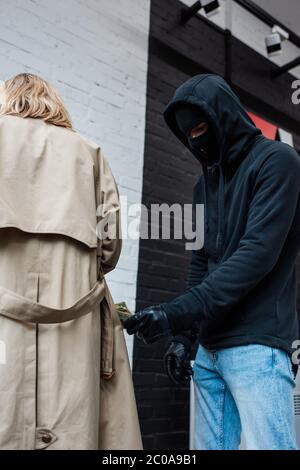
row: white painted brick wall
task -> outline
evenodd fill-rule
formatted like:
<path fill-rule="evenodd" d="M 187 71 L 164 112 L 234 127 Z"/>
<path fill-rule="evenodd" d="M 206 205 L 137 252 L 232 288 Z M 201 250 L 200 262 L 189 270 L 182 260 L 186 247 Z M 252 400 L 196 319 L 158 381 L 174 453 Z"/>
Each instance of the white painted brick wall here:
<path fill-rule="evenodd" d="M 100 144 L 116 178 L 122 196 L 127 195 L 129 202 L 141 203 L 145 121 L 146 93 L 150 0 L 50 0 L 12 0 L 8 1 L 0 0 L 0 79 L 6 79 L 15 74 L 26 71 L 38 74 L 55 84 L 69 110 L 75 127 L 79 132 Z M 107 276 L 114 300 L 118 301 L 125 300 L 131 309 L 135 310 L 136 284 L 139 240 L 124 240 L 122 253 L 117 269 Z M 130 358 L 132 353 L 132 337 L 126 337 Z"/>

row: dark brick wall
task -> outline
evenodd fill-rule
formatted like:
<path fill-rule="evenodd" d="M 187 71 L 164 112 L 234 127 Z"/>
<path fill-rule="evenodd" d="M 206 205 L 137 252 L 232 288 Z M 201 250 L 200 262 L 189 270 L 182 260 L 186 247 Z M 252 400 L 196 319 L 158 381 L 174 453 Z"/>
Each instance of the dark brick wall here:
<path fill-rule="evenodd" d="M 209 71 L 221 74 L 225 73 L 225 46 L 223 33 L 217 28 L 213 27 L 206 21 L 194 17 L 184 28 L 178 24 L 182 4 L 176 0 L 152 0 L 149 48 L 145 146 L 142 202 L 148 207 L 153 203 L 191 203 L 192 190 L 201 169 L 194 157 L 178 142 L 165 125 L 162 114 L 165 107 L 177 87 L 192 75 Z M 176 387 L 169 382 L 163 371 L 162 357 L 167 343 L 163 341 L 152 346 L 146 346 L 135 338 L 133 365 L 133 376 L 145 449 L 181 449 L 188 448 L 189 408 L 189 390 L 185 387 Z M 290 130 L 297 129 L 296 112 L 290 101 L 290 91 L 291 78 L 287 75 L 276 81 L 271 81 L 269 77 L 270 63 L 235 39 L 231 42 L 235 59 L 232 72 L 232 85 L 246 106 L 250 109 Z M 184 240 L 141 240 L 140 245 L 137 290 L 137 309 L 168 300 L 184 292 L 187 274 L 189 255 L 184 249 Z"/>
<path fill-rule="evenodd" d="M 145 159 L 143 183 L 143 204 L 149 207 L 151 203 L 188 203 L 191 199 L 193 186 L 201 169 L 187 151 L 181 146 L 164 125 L 162 114 L 164 108 L 175 87 L 181 82 L 186 80 L 188 76 L 167 65 L 156 56 L 150 58 L 148 77 L 145 150 Z M 134 363 L 134 380 L 145 447 L 160 449 L 188 448 L 188 424 L 189 398 L 187 389 L 173 386 L 163 373 L 162 355 L 166 348 L 165 342 L 145 347 L 139 340 L 135 340 Z M 184 291 L 188 263 L 183 241 L 179 240 L 140 240 L 139 269 L 137 295 L 137 308 L 167 300 Z"/>

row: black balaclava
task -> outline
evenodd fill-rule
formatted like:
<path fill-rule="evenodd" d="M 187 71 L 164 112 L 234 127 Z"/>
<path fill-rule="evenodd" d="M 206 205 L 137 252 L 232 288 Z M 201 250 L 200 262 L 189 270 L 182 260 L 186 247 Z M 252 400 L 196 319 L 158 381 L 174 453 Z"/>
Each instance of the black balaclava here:
<path fill-rule="evenodd" d="M 178 127 L 182 133 L 186 136 L 190 147 L 193 150 L 201 164 L 206 165 L 212 164 L 218 155 L 218 149 L 217 140 L 213 129 L 208 120 L 206 115 L 202 112 L 200 108 L 194 105 L 187 104 L 178 108 L 175 112 L 175 116 Z M 208 128 L 201 136 L 193 138 L 190 135 L 190 131 L 202 122 L 207 122 Z"/>

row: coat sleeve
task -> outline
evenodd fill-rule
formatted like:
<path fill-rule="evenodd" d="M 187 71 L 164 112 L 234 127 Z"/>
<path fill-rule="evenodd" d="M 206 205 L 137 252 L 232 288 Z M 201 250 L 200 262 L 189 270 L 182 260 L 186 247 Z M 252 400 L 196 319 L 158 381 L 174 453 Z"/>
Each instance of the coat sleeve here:
<path fill-rule="evenodd" d="M 186 293 L 163 305 L 170 320 L 177 324 L 182 330 L 186 329 L 186 324 L 190 324 L 193 318 L 200 320 L 215 318 L 227 312 L 254 288 L 274 267 L 279 257 L 296 215 L 296 211 L 299 207 L 300 175 L 300 159 L 296 153 L 291 149 L 281 153 L 276 152 L 265 160 L 256 177 L 249 207 L 245 231 L 235 252 L 199 284 L 189 289 Z"/>
<path fill-rule="evenodd" d="M 208 274 L 208 260 L 203 247 L 199 249 L 192 250 L 190 258 L 189 268 L 187 280 L 187 287 L 190 288 L 200 284 L 203 280 Z M 178 335 L 173 336 L 173 342 L 179 342 L 183 343 L 186 347 L 191 348 L 197 339 L 197 329 L 196 325 L 192 325 L 189 330 L 183 331 Z M 199 182 L 195 185 L 193 193 L 193 232 L 195 233 L 196 222 L 196 218 L 195 205 L 199 203 L 203 203 L 201 196 L 202 192 L 201 185 L 202 178 L 200 177 Z"/>
<path fill-rule="evenodd" d="M 98 241 L 97 248 L 98 264 L 103 273 L 106 274 L 115 268 L 120 256 L 122 246 L 121 223 L 121 218 L 120 214 L 121 210 L 120 204 L 119 191 L 116 182 L 109 165 L 100 148 L 98 149 L 98 169 L 96 177 L 96 185 L 97 219 L 97 235 Z"/>
<path fill-rule="evenodd" d="M 187 285 L 188 289 L 189 289 L 200 284 L 208 274 L 208 264 L 207 257 L 205 254 L 203 246 L 201 249 L 192 251 L 191 256 L 189 267 L 189 271 L 187 281 Z M 181 342 L 186 345 L 188 343 L 190 347 L 194 344 L 197 339 L 197 326 L 192 324 L 190 329 L 184 331 L 179 335 L 175 335 L 173 339 L 174 341 Z"/>
<path fill-rule="evenodd" d="M 188 276 L 187 283 L 188 288 L 194 287 L 194 286 L 199 284 L 208 274 L 208 264 L 207 257 L 205 254 L 203 246 L 201 249 L 192 251 L 191 256 L 189 267 L 189 272 Z"/>
<path fill-rule="evenodd" d="M 190 288 L 201 283 L 204 278 L 208 275 L 208 262 L 207 257 L 204 251 L 204 246 L 200 249 L 196 249 L 191 251 L 189 267 L 187 281 L 187 287 Z M 176 335 L 172 337 L 171 341 L 175 342 L 179 342 L 185 345 L 185 347 L 190 349 L 197 340 L 197 329 L 196 325 L 191 325 L 191 328 Z M 202 179 L 201 175 L 194 188 L 193 195 L 193 220 L 192 218 L 193 225 L 193 231 L 195 234 L 196 222 L 196 215 L 195 208 L 196 204 L 203 203 L 201 196 L 202 192 L 202 186 L 201 188 Z"/>

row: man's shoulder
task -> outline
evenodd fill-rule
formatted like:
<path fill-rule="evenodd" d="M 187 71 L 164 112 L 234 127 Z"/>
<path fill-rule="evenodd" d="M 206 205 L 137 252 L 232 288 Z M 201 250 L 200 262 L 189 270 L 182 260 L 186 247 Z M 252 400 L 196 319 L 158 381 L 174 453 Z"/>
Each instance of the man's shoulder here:
<path fill-rule="evenodd" d="M 270 143 L 270 148 L 274 154 L 283 155 L 288 155 L 287 159 L 288 158 L 295 158 L 295 157 L 299 158 L 299 156 L 295 148 L 288 144 L 287 143 L 275 140 L 271 140 Z"/>
<path fill-rule="evenodd" d="M 254 165 L 258 167 L 258 171 L 262 168 L 273 166 L 275 168 L 284 170 L 289 171 L 300 171 L 300 157 L 296 150 L 290 145 L 286 143 L 279 141 L 267 139 L 264 142 L 264 146 L 256 149 L 256 154 L 253 160 Z"/>

